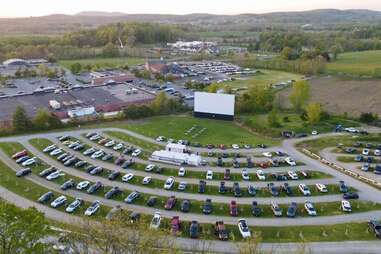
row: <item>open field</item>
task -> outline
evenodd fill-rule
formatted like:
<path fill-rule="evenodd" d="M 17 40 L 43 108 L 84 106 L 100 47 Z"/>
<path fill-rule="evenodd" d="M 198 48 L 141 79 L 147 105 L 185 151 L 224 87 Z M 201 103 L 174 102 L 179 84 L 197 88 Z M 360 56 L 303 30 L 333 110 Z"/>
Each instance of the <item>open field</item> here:
<path fill-rule="evenodd" d="M 224 144 L 228 145 L 236 143 L 241 145 L 246 144 L 256 145 L 257 144 L 264 143 L 268 145 L 275 145 L 279 142 L 275 140 L 259 136 L 251 133 L 235 125 L 231 122 L 215 120 L 203 119 L 195 118 L 187 116 L 164 116 L 158 117 L 149 118 L 146 120 L 129 124 L 122 124 L 117 127 L 119 127 L 128 129 L 149 137 L 155 138 L 158 136 L 164 136 L 168 138 L 180 139 L 184 139 L 194 143 L 197 142 L 204 145 L 209 144 Z M 192 131 L 187 134 L 185 133 L 194 127 Z"/>
<path fill-rule="evenodd" d="M 381 51 L 379 50 L 377 51 L 348 52 L 348 53 L 339 54 L 337 61 L 332 62 L 327 64 L 327 72 L 331 74 L 343 74 L 371 76 L 374 75 L 376 69 L 381 67 L 380 65 L 381 61 Z"/>
<path fill-rule="evenodd" d="M 321 77 L 310 80 L 311 90 L 311 101 L 321 103 L 324 109 L 325 110 L 335 115 L 341 115 L 346 113 L 350 116 L 358 117 L 363 112 L 372 112 L 381 115 L 381 80 L 373 79 L 365 80 L 347 79 L 335 77 Z M 280 106 L 283 108 L 290 108 L 291 106 L 288 97 L 291 92 L 291 88 L 287 88 L 279 93 Z"/>
<path fill-rule="evenodd" d="M 302 76 L 302 75 L 291 73 L 279 71 L 269 70 L 259 70 L 262 72 L 253 76 L 243 77 L 237 78 L 236 80 L 229 82 L 225 82 L 224 85 L 228 85 L 232 87 L 233 88 L 246 88 L 244 87 L 250 88 L 250 86 L 255 85 L 265 85 L 265 86 L 276 83 L 289 81 L 290 80 L 299 80 Z"/>
<path fill-rule="evenodd" d="M 98 68 L 108 67 L 106 68 L 111 68 L 120 66 L 124 65 L 133 66 L 140 64 L 142 64 L 146 61 L 142 58 L 124 57 L 120 57 L 116 58 L 92 58 L 88 59 L 68 60 L 62 60 L 58 62 L 61 65 L 66 68 L 70 68 L 71 65 L 75 63 L 79 63 L 84 66 L 87 65 L 96 65 L 100 67 Z"/>

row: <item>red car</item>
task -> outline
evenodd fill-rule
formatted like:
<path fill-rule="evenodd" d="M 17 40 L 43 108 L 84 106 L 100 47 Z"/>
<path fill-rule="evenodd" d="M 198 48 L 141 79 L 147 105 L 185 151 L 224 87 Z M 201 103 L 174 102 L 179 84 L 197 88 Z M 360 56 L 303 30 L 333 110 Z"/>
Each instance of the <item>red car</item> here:
<path fill-rule="evenodd" d="M 228 233 L 226 229 L 223 221 L 217 221 L 215 225 L 215 233 L 219 240 L 226 241 L 228 240 Z"/>
<path fill-rule="evenodd" d="M 269 163 L 267 162 L 261 162 L 261 164 L 260 162 L 258 166 L 262 168 L 268 168 L 269 167 Z"/>
<path fill-rule="evenodd" d="M 174 216 L 171 220 L 170 225 L 171 223 L 171 232 L 173 235 L 177 235 L 179 233 L 181 224 L 179 218 L 179 216 Z"/>
<path fill-rule="evenodd" d="M 232 200 L 229 206 L 230 211 L 230 215 L 234 217 L 237 217 L 238 215 L 238 206 L 235 200 Z"/>
<path fill-rule="evenodd" d="M 230 180 L 230 169 L 225 169 L 224 178 L 224 180 Z"/>
<path fill-rule="evenodd" d="M 17 154 L 12 155 L 12 159 L 17 159 L 27 155 L 28 154 L 27 150 L 22 150 L 22 151 L 15 153 Z"/>
<path fill-rule="evenodd" d="M 226 149 L 226 145 L 222 144 L 221 143 L 219 147 L 221 148 L 219 149 L 225 150 Z"/>
<path fill-rule="evenodd" d="M 175 196 L 171 196 L 166 202 L 164 207 L 166 210 L 170 210 L 174 208 L 172 207 L 174 207 L 176 203 L 176 199 Z"/>

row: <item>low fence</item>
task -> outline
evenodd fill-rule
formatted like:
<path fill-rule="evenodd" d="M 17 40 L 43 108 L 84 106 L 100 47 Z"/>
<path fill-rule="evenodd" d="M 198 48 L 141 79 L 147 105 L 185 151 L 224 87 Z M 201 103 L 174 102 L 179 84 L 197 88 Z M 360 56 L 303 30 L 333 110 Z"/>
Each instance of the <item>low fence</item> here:
<path fill-rule="evenodd" d="M 342 172 L 361 181 L 371 185 L 379 189 L 381 189 L 381 182 L 371 179 L 367 177 L 363 176 L 356 172 L 345 168 L 332 162 L 331 162 L 324 158 L 306 149 L 302 149 L 302 152 L 307 155 L 313 158 L 334 169 Z"/>

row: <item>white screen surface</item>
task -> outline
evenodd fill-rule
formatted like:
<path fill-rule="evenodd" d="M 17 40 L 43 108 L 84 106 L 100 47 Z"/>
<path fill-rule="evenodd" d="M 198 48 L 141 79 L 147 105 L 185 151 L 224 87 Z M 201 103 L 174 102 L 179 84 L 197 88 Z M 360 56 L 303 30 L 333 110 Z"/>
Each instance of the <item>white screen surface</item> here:
<path fill-rule="evenodd" d="M 226 94 L 221 94 L 201 92 L 195 92 L 194 109 L 195 112 L 208 113 L 228 115 L 234 116 L 235 95 Z"/>

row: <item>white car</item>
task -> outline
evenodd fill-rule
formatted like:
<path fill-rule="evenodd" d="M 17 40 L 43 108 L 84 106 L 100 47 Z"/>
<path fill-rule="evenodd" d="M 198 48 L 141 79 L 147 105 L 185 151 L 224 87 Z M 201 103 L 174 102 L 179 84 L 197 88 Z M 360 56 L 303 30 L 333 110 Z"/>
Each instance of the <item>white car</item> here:
<path fill-rule="evenodd" d="M 239 219 L 238 222 L 238 227 L 240 234 L 241 232 L 242 238 L 247 238 L 251 237 L 251 234 L 249 228 L 245 219 Z"/>
<path fill-rule="evenodd" d="M 32 158 L 27 160 L 22 163 L 22 166 L 25 167 L 29 166 L 36 163 L 37 162 L 37 158 L 35 157 Z"/>
<path fill-rule="evenodd" d="M 268 158 L 270 158 L 274 155 L 270 152 L 265 152 L 263 153 L 262 154 L 262 155 Z"/>
<path fill-rule="evenodd" d="M 147 176 L 143 178 L 142 183 L 143 185 L 147 185 L 151 182 L 152 178 L 149 176 Z"/>
<path fill-rule="evenodd" d="M 50 145 L 45 148 L 43 150 L 44 153 L 50 152 L 56 149 L 56 146 L 54 145 Z"/>
<path fill-rule="evenodd" d="M 304 207 L 309 216 L 317 216 L 317 213 L 312 203 L 308 201 L 306 201 L 304 205 Z"/>
<path fill-rule="evenodd" d="M 362 154 L 368 156 L 370 151 L 369 149 L 363 149 Z"/>
<path fill-rule="evenodd" d="M 61 176 L 62 176 L 66 175 L 59 170 L 56 171 L 50 174 L 45 178 L 50 181 L 56 179 Z"/>
<path fill-rule="evenodd" d="M 116 144 L 113 148 L 113 150 L 117 151 L 123 148 L 124 146 L 124 144 L 120 143 L 118 144 Z"/>
<path fill-rule="evenodd" d="M 298 176 L 296 172 L 294 171 L 288 171 L 288 175 L 291 180 L 298 180 Z"/>
<path fill-rule="evenodd" d="M 96 141 L 102 138 L 101 137 L 101 136 L 97 134 L 92 136 L 88 139 L 92 141 Z"/>
<path fill-rule="evenodd" d="M 314 130 L 310 133 L 313 135 L 318 135 L 318 131 Z"/>
<path fill-rule="evenodd" d="M 237 144 L 232 144 L 232 148 L 235 149 L 239 149 L 241 147 Z"/>
<path fill-rule="evenodd" d="M 158 136 L 156 139 L 156 141 L 161 142 L 165 141 L 165 137 L 163 136 Z"/>
<path fill-rule="evenodd" d="M 352 210 L 350 202 L 347 200 L 342 200 L 341 203 L 341 207 L 342 211 L 347 212 L 352 212 Z"/>
<path fill-rule="evenodd" d="M 210 170 L 208 170 L 206 174 L 206 179 L 208 180 L 212 180 L 213 178 L 213 172 Z"/>
<path fill-rule="evenodd" d="M 67 199 L 66 197 L 62 195 L 63 196 L 60 196 L 57 198 L 52 202 L 51 203 L 51 207 L 56 208 L 64 204 L 65 202 L 66 204 Z"/>
<path fill-rule="evenodd" d="M 291 166 L 296 166 L 296 164 L 295 160 L 290 157 L 286 157 L 285 160 L 285 162 Z"/>
<path fill-rule="evenodd" d="M 178 176 L 180 177 L 184 177 L 186 173 L 186 172 L 185 168 L 181 167 L 178 172 Z"/>
<path fill-rule="evenodd" d="M 374 151 L 374 155 L 377 156 L 381 156 L 381 151 L 378 149 L 377 149 Z"/>
<path fill-rule="evenodd" d="M 89 181 L 83 181 L 79 183 L 78 183 L 76 187 L 77 190 L 82 190 L 88 187 L 90 183 Z"/>
<path fill-rule="evenodd" d="M 185 190 L 187 186 L 187 182 L 183 181 L 179 183 L 178 188 L 179 191 L 184 191 Z"/>
<path fill-rule="evenodd" d="M 93 159 L 96 159 L 104 156 L 105 154 L 103 150 L 100 150 L 96 152 L 91 155 L 92 160 Z"/>
<path fill-rule="evenodd" d="M 259 180 L 261 181 L 265 181 L 266 180 L 266 176 L 262 170 L 257 170 L 256 174 Z"/>
<path fill-rule="evenodd" d="M 328 191 L 327 187 L 323 184 L 318 183 L 315 185 L 318 190 L 323 193 L 327 193 Z"/>
<path fill-rule="evenodd" d="M 344 129 L 346 132 L 353 133 L 357 133 L 360 131 L 358 130 L 353 127 L 349 127 Z"/>
<path fill-rule="evenodd" d="M 69 205 L 66 209 L 66 212 L 71 213 L 72 213 L 82 204 L 82 200 L 78 198 L 76 199 L 70 204 Z"/>
<path fill-rule="evenodd" d="M 84 214 L 87 216 L 91 216 L 97 212 L 99 210 L 100 206 L 100 201 L 97 200 L 93 202 L 86 210 Z"/>
<path fill-rule="evenodd" d="M 141 153 L 142 151 L 139 149 L 135 149 L 132 153 L 131 155 L 134 157 L 138 157 Z"/>
<path fill-rule="evenodd" d="M 249 181 L 250 179 L 250 177 L 248 171 L 245 169 L 243 169 L 242 172 L 242 179 L 246 181 Z"/>
<path fill-rule="evenodd" d="M 150 164 L 146 166 L 145 171 L 150 172 L 155 169 L 156 166 L 154 164 Z"/>
<path fill-rule="evenodd" d="M 107 147 L 111 147 L 115 145 L 117 143 L 113 140 L 108 141 L 107 144 L 106 142 L 104 146 Z"/>
<path fill-rule="evenodd" d="M 161 216 L 160 212 L 155 212 L 155 213 L 150 224 L 150 228 L 154 229 L 158 229 L 160 225 L 161 221 Z"/>
<path fill-rule="evenodd" d="M 64 151 L 62 149 L 58 148 L 50 152 L 50 156 L 56 156 L 62 153 Z"/>
<path fill-rule="evenodd" d="M 310 190 L 307 185 L 303 184 L 299 184 L 299 185 L 298 187 L 301 192 L 304 196 L 310 196 L 311 194 Z"/>
<path fill-rule="evenodd" d="M 124 182 L 127 182 L 131 180 L 132 178 L 133 180 L 134 174 L 130 173 L 127 174 L 122 177 L 122 181 Z"/>
<path fill-rule="evenodd" d="M 165 181 L 164 185 L 164 189 L 168 190 L 172 188 L 174 184 L 175 180 L 174 177 L 170 177 Z"/>

